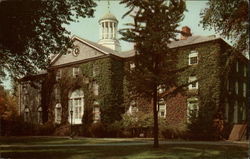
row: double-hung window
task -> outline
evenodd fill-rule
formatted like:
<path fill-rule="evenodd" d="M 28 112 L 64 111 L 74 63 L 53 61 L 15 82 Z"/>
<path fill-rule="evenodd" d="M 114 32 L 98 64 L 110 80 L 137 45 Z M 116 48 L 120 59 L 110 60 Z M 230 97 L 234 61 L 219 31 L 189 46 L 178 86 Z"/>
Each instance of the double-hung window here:
<path fill-rule="evenodd" d="M 196 51 L 191 51 L 189 55 L 189 65 L 193 65 L 198 64 L 198 52 Z"/>

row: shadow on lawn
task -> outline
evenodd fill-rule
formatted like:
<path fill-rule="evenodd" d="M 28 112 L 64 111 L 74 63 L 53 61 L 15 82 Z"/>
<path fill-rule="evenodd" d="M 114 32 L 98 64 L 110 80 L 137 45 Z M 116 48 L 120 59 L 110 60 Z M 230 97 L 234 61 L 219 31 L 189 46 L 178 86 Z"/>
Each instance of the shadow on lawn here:
<path fill-rule="evenodd" d="M 242 159 L 247 158 L 247 148 L 240 147 L 236 146 L 231 146 L 195 145 L 162 145 L 159 149 L 155 149 L 148 145 L 141 146 L 106 146 L 80 147 L 54 148 L 45 149 L 47 148 L 40 149 L 38 148 L 30 149 L 16 149 L 16 152 L 8 152 L 8 150 L 1 154 L 1 157 L 5 158 L 18 159 L 100 159 L 98 158 L 105 159 Z"/>

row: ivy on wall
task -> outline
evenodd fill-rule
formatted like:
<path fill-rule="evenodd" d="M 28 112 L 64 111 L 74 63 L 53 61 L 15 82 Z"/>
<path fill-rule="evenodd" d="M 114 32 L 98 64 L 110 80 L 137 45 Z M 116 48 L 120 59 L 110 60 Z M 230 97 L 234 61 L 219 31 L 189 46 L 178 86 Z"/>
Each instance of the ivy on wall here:
<path fill-rule="evenodd" d="M 69 96 L 71 92 L 77 89 L 82 89 L 84 93 L 84 114 L 82 119 L 82 123 L 83 129 L 88 129 L 93 122 L 93 107 L 96 103 L 100 106 L 101 116 L 101 122 L 105 125 L 107 125 L 121 119 L 121 114 L 124 113 L 123 100 L 123 78 L 124 74 L 123 67 L 123 63 L 121 60 L 110 57 L 102 58 L 84 63 L 67 67 L 51 70 L 48 74 L 47 78 L 43 85 L 43 104 L 47 106 L 48 113 L 48 121 L 55 121 L 55 116 L 54 112 L 56 104 L 60 102 L 62 106 L 62 120 L 61 124 L 63 125 L 68 123 L 69 111 L 68 104 Z M 77 77 L 73 77 L 72 74 L 73 67 L 80 67 L 80 73 Z M 95 95 L 93 91 L 93 85 L 95 82 L 99 87 L 98 91 L 98 95 Z M 60 69 L 62 73 L 60 81 L 56 81 L 56 72 Z M 56 98 L 55 89 L 59 89 L 60 97 L 59 99 Z"/>

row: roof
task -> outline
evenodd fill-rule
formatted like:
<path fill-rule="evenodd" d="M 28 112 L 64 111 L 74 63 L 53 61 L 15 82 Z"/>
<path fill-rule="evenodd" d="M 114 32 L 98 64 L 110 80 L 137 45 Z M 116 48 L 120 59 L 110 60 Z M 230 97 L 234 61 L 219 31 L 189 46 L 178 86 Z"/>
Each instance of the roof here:
<path fill-rule="evenodd" d="M 118 21 L 114 15 L 109 12 L 107 13 L 102 17 L 99 19 L 99 22 L 103 20 L 113 20 L 117 22 L 118 22 Z"/>
<path fill-rule="evenodd" d="M 75 35 L 71 38 L 78 40 L 95 49 L 107 55 L 113 55 L 122 58 L 126 58 L 133 57 L 135 54 L 135 50 L 124 51 L 120 52 L 116 51 L 101 45 L 95 42 L 90 41 L 79 37 Z M 213 35 L 214 36 L 191 36 L 189 37 L 185 40 L 174 41 L 167 45 L 171 48 L 174 48 L 186 46 L 190 45 L 197 44 L 210 41 L 216 40 L 222 38 L 217 37 Z M 57 56 L 52 59 L 51 64 L 58 59 L 61 55 L 62 54 L 58 54 Z"/>
<path fill-rule="evenodd" d="M 222 39 L 214 36 L 214 35 L 211 36 L 191 36 L 189 37 L 185 40 L 174 41 L 169 44 L 168 43 L 169 48 L 174 48 L 186 46 L 196 44 L 210 41 L 220 39 Z M 123 58 L 126 58 L 131 57 L 135 55 L 135 51 L 134 50 L 130 50 L 130 51 L 121 52 L 117 55 Z"/>
<path fill-rule="evenodd" d="M 167 45 L 171 48 L 181 47 L 185 46 L 190 45 L 201 43 L 215 40 L 220 39 L 222 38 L 218 37 L 214 36 L 216 35 L 213 35 L 209 36 L 191 36 L 189 37 L 185 40 L 174 41 Z"/>

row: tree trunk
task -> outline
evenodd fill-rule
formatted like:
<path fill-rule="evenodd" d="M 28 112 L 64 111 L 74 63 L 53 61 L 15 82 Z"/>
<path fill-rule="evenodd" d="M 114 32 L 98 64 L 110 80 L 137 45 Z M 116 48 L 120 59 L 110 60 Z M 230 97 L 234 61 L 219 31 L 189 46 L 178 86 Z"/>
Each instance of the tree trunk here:
<path fill-rule="evenodd" d="M 157 87 L 156 87 L 153 94 L 153 102 L 152 100 L 153 104 L 153 108 L 154 124 L 154 130 L 153 128 L 154 132 L 153 130 L 154 136 L 154 147 L 157 148 L 159 147 L 158 134 L 158 114 L 157 105 L 158 107 L 157 103 L 158 99 L 157 98 Z"/>

